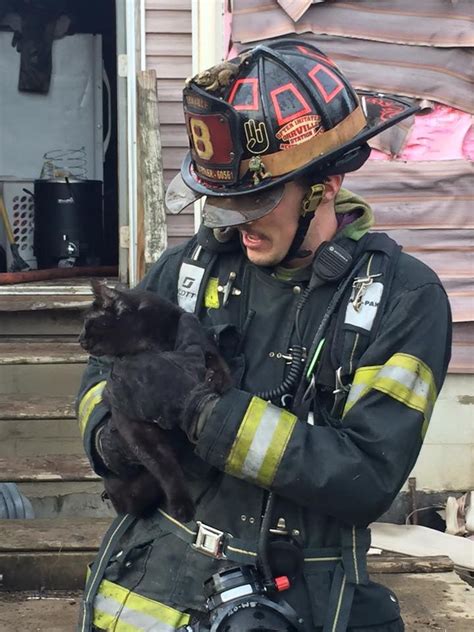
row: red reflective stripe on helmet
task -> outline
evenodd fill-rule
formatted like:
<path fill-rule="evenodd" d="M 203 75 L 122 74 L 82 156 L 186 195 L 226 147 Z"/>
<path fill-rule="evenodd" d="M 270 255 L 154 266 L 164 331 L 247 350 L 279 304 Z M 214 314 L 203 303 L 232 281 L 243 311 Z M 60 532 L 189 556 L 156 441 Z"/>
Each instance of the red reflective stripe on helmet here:
<path fill-rule="evenodd" d="M 308 71 L 308 76 L 312 79 L 327 104 L 344 88 L 342 81 L 331 71 L 320 64 L 317 64 L 309 73 Z M 320 72 L 324 73 L 332 79 L 336 83 L 335 87 L 329 94 L 326 89 L 316 76 Z"/>
<path fill-rule="evenodd" d="M 270 93 L 277 119 L 278 125 L 283 125 L 298 117 L 312 112 L 311 108 L 307 103 L 304 98 L 294 84 L 289 83 L 272 90 Z M 282 114 L 279 102 L 278 101 L 278 95 L 288 91 L 291 92 L 296 98 L 303 108 L 285 117 Z"/>
<path fill-rule="evenodd" d="M 304 46 L 297 46 L 297 49 L 301 52 L 308 55 L 309 56 L 324 62 L 330 65 L 335 68 L 337 68 L 337 65 L 328 57 L 322 54 L 314 53 L 316 52 L 312 51 Z"/>
<path fill-rule="evenodd" d="M 243 78 L 239 79 L 235 82 L 228 99 L 228 103 L 232 105 L 237 110 L 259 110 L 258 89 L 258 78 Z M 252 103 L 250 104 L 240 103 L 242 104 L 234 104 L 234 101 L 236 94 L 241 86 L 245 84 L 250 84 L 252 92 Z"/>

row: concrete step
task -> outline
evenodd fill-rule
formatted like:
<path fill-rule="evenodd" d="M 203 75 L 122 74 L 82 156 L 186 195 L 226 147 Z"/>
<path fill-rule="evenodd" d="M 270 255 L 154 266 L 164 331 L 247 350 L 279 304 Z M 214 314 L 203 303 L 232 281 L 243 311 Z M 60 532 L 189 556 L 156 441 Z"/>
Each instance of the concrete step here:
<path fill-rule="evenodd" d="M 112 517 L 116 514 L 109 500 L 103 500 L 102 494 L 104 490 L 103 481 L 96 481 L 50 482 L 18 483 L 19 490 L 31 503 L 36 518 L 54 519 L 59 518 L 73 518 L 79 516 L 87 519 Z"/>
<path fill-rule="evenodd" d="M 95 474 L 89 464 L 87 457 L 83 453 L 79 455 L 50 454 L 41 456 L 15 457 L 0 457 L 0 482 L 12 482 L 17 484 L 20 492 L 31 502 L 35 517 L 48 519 L 81 516 L 88 519 L 99 517 L 109 517 L 115 515 L 112 505 L 109 500 L 104 500 L 102 496 L 104 489 L 102 479 Z"/>

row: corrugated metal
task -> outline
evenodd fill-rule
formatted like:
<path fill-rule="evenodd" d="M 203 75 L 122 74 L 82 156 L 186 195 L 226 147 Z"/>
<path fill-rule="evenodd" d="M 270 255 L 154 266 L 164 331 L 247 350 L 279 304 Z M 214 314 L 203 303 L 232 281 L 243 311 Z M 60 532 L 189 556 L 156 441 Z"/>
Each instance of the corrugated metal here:
<path fill-rule="evenodd" d="M 191 0 L 146 0 L 146 19 L 145 23 L 146 39 L 146 53 L 147 67 L 155 69 L 157 74 L 160 126 L 163 151 L 164 184 L 167 185 L 178 170 L 187 148 L 187 138 L 184 126 L 184 119 L 182 105 L 182 91 L 185 79 L 192 74 L 192 29 Z M 192 210 L 177 216 L 168 216 L 168 237 L 169 245 L 174 245 L 191 236 L 195 230 Z"/>

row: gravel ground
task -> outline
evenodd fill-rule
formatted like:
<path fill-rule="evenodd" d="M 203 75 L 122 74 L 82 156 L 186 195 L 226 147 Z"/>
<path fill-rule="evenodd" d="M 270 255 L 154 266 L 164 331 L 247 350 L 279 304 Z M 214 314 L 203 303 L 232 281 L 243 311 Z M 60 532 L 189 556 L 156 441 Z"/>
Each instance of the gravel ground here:
<path fill-rule="evenodd" d="M 474 588 L 465 583 L 454 573 L 435 573 L 431 574 L 404 574 L 378 575 L 376 579 L 393 589 L 400 599 L 407 632 L 472 632 L 474 628 Z M 29 593 L 0 593 L 0 632 L 75 632 L 81 593 L 46 593 L 39 598 L 37 594 Z"/>

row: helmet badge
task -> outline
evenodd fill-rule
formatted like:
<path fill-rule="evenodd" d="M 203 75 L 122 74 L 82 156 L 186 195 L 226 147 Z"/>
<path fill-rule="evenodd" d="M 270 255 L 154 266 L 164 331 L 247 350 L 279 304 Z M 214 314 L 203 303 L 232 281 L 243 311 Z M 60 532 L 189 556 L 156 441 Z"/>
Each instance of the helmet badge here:
<path fill-rule="evenodd" d="M 246 146 L 249 152 L 257 155 L 266 152 L 269 147 L 269 139 L 265 123 L 263 121 L 259 122 L 255 121 L 255 119 L 250 119 L 244 123 L 244 128 L 246 140 L 247 141 Z"/>

